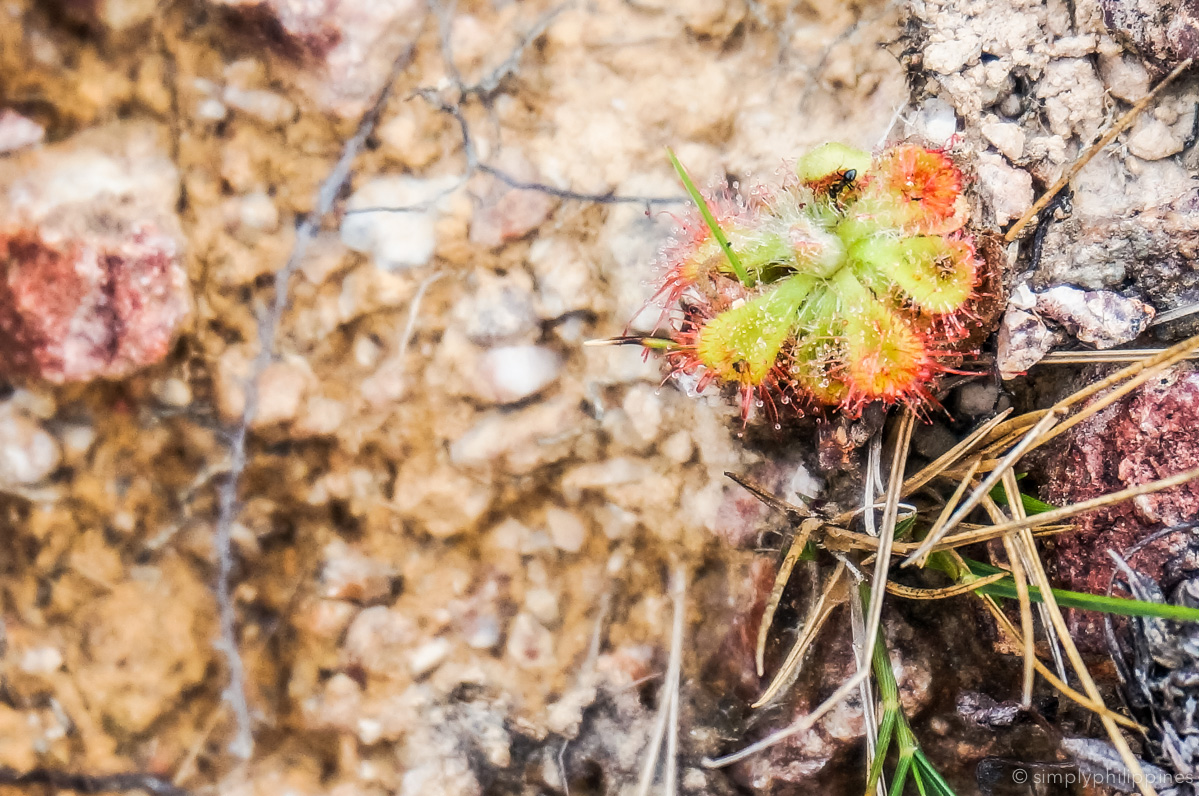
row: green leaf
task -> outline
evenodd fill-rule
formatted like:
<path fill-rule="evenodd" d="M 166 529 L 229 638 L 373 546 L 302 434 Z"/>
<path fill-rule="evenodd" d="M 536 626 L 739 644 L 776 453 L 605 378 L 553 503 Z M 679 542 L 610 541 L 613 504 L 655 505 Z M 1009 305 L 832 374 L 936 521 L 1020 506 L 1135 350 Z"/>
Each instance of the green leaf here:
<path fill-rule="evenodd" d="M 732 249 L 725 235 L 715 220 L 707 203 L 676 156 L 672 149 L 667 149 L 670 160 L 692 201 L 696 204 L 705 222 L 713 236 L 719 243 L 738 279 L 746 286 L 754 285 L 747 272 Z"/>

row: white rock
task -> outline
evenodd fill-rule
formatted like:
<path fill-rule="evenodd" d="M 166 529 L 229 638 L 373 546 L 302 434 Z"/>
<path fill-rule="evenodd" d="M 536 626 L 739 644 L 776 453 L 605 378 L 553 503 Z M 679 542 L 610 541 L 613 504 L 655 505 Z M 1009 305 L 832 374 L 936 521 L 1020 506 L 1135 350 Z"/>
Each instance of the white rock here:
<path fill-rule="evenodd" d="M 409 658 L 409 668 L 414 678 L 419 678 L 431 672 L 443 663 L 449 655 L 452 649 L 451 642 L 442 636 L 425 643 L 413 650 Z"/>
<path fill-rule="evenodd" d="M 477 388 L 481 398 L 499 404 L 506 404 L 518 402 L 543 390 L 557 379 L 563 364 L 562 356 L 552 350 L 536 346 L 505 346 L 488 350 L 479 358 Z"/>
<path fill-rule="evenodd" d="M 32 647 L 25 649 L 17 663 L 18 668 L 24 673 L 34 675 L 44 675 L 53 673 L 61 667 L 64 661 L 61 651 L 52 646 L 47 645 Z"/>
<path fill-rule="evenodd" d="M 33 484 L 42 480 L 55 470 L 61 460 L 61 452 L 57 441 L 32 418 L 13 409 L 10 404 L 6 403 L 0 407 L 0 485 L 18 486 Z"/>
<path fill-rule="evenodd" d="M 638 384 L 631 387 L 624 397 L 622 407 L 627 415 L 634 431 L 646 443 L 654 442 L 660 434 L 663 417 L 662 400 L 656 388 L 647 384 Z"/>
<path fill-rule="evenodd" d="M 1144 302 L 1108 291 L 1085 291 L 1069 286 L 1058 286 L 1038 295 L 1037 312 L 1059 322 L 1072 334 L 1080 340 L 1094 344 L 1102 350 L 1136 339 L 1156 314 L 1154 308 Z"/>
<path fill-rule="evenodd" d="M 244 89 L 228 85 L 222 93 L 224 104 L 258 119 L 270 125 L 282 125 L 293 120 L 297 110 L 295 104 L 286 98 L 273 92 L 259 89 Z"/>
<path fill-rule="evenodd" d="M 452 443 L 450 450 L 451 461 L 458 466 L 476 468 L 491 465 L 501 466 L 511 475 L 525 474 L 539 467 L 566 458 L 574 448 L 567 434 L 588 422 L 575 398 L 563 396 L 535 403 L 517 411 L 496 410 L 483 414 L 473 427 Z M 559 444 L 545 444 L 549 439 L 561 439 Z"/>
<path fill-rule="evenodd" d="M 1021 127 L 1016 123 L 994 121 L 980 125 L 980 130 L 984 137 L 1002 154 L 1010 160 L 1018 160 L 1023 156 L 1025 141 L 1025 135 Z"/>
<path fill-rule="evenodd" d="M 558 595 L 549 588 L 539 587 L 527 590 L 525 596 L 525 606 L 537 620 L 547 625 L 557 624 L 560 616 Z"/>
<path fill-rule="evenodd" d="M 1027 283 L 1022 282 L 1011 291 L 1008 303 L 1010 307 L 1014 307 L 1023 310 L 1031 310 L 1035 308 L 1037 300 L 1037 296 L 1031 289 Z"/>
<path fill-rule="evenodd" d="M 277 362 L 269 365 L 263 372 L 258 384 L 259 394 L 257 412 L 253 420 L 254 427 L 263 427 L 292 420 L 298 413 L 312 376 L 306 365 L 296 362 Z"/>
<path fill-rule="evenodd" d="M 397 511 L 421 526 L 427 533 L 437 538 L 447 538 L 473 529 L 490 507 L 493 491 L 490 484 L 473 479 L 459 472 L 453 467 L 424 460 L 409 460 L 400 470 L 396 479 L 393 503 Z"/>
<path fill-rule="evenodd" d="M 597 297 L 592 287 L 594 278 L 589 262 L 578 250 L 576 245 L 559 237 L 537 237 L 530 246 L 528 260 L 533 269 L 537 287 L 538 311 L 543 319 L 554 319 L 573 311 L 591 308 Z"/>
<path fill-rule="evenodd" d="M 1046 66 L 1044 77 L 1037 86 L 1037 96 L 1043 100 L 1046 117 L 1051 133 L 1068 138 L 1076 133 L 1085 140 L 1092 138 L 1102 126 L 1102 115 L 1096 113 L 1096 109 L 1103 107 L 1106 89 L 1088 58 L 1061 58 L 1052 61 Z"/>
<path fill-rule="evenodd" d="M 183 407 L 189 405 L 193 398 L 191 389 L 187 382 L 179 378 L 171 377 L 152 384 L 152 389 L 156 397 L 164 404 L 174 407 Z"/>
<path fill-rule="evenodd" d="M 799 502 L 801 498 L 813 499 L 819 497 L 825 486 L 825 480 L 814 474 L 801 462 L 796 468 L 788 484 L 788 492 L 785 496 L 793 502 Z"/>
<path fill-rule="evenodd" d="M 659 446 L 659 452 L 669 460 L 679 464 L 684 464 L 690 460 L 694 453 L 694 445 L 688 432 L 684 430 L 680 430 L 666 438 Z"/>
<path fill-rule="evenodd" d="M 958 122 L 956 113 L 951 105 L 942 99 L 935 97 L 924 102 L 906 125 L 907 137 L 920 139 L 933 147 L 944 147 L 957 132 Z"/>
<path fill-rule="evenodd" d="M 1026 171 L 1009 166 L 1000 156 L 989 153 L 981 153 L 978 158 L 978 177 L 980 193 L 992 209 L 996 224 L 1001 226 L 1021 216 L 1033 203 L 1032 177 Z"/>
<path fill-rule="evenodd" d="M 1058 336 L 1048 329 L 1042 320 L 1034 314 L 1010 307 L 1005 313 L 998 337 L 996 362 L 1001 378 L 1008 380 L 1023 374 L 1044 357 L 1058 340 Z"/>
<path fill-rule="evenodd" d="M 225 119 L 228 114 L 228 108 L 220 100 L 213 98 L 204 98 L 197 103 L 194 114 L 197 119 L 204 121 L 217 122 Z"/>
<path fill-rule="evenodd" d="M 1099 56 L 1099 71 L 1103 81 L 1112 95 L 1127 102 L 1134 103 L 1143 98 L 1150 89 L 1150 76 L 1140 59 L 1126 54 L 1116 56 Z"/>
<path fill-rule="evenodd" d="M 9 109 L 0 110 L 0 154 L 11 152 L 40 143 L 44 138 L 45 132 L 41 125 Z"/>
<path fill-rule="evenodd" d="M 486 346 L 534 339 L 539 329 L 538 318 L 534 307 L 531 279 L 522 272 L 511 272 L 501 277 L 489 272 L 482 272 L 474 276 L 465 287 L 466 295 L 455 304 L 452 314 L 468 338 L 477 345 Z"/>
<path fill-rule="evenodd" d="M 270 233 L 278 230 L 280 222 L 279 211 L 271 198 L 264 191 L 256 191 L 236 199 L 237 222 L 241 227 L 258 232 Z"/>
<path fill-rule="evenodd" d="M 555 547 L 566 552 L 575 553 L 581 549 L 586 539 L 587 529 L 581 519 L 574 513 L 551 505 L 546 512 L 546 524 L 550 537 L 553 541 Z"/>
<path fill-rule="evenodd" d="M 507 655 L 521 668 L 533 670 L 543 669 L 553 663 L 553 635 L 529 613 L 521 611 L 514 619 L 510 628 L 506 648 Z"/>
<path fill-rule="evenodd" d="M 429 262 L 437 248 L 436 222 L 450 194 L 460 181 L 457 177 L 419 179 L 403 176 L 389 176 L 372 179 L 356 191 L 347 202 L 347 210 L 352 211 L 367 208 L 404 208 L 403 212 L 392 210 L 379 210 L 367 212 L 347 212 L 340 230 L 342 242 L 350 249 L 371 255 L 377 267 L 388 271 L 422 266 Z"/>
<path fill-rule="evenodd" d="M 320 597 L 333 600 L 367 602 L 381 600 L 390 594 L 396 572 L 389 564 L 369 557 L 339 538 L 324 546 L 318 593 Z"/>
<path fill-rule="evenodd" d="M 1180 152 L 1185 142 L 1175 135 L 1173 130 L 1162 121 L 1152 116 L 1142 115 L 1134 125 L 1126 141 L 1127 149 L 1135 156 L 1145 160 L 1160 160 Z"/>
<path fill-rule="evenodd" d="M 348 628 L 342 648 L 345 662 L 360 667 L 372 675 L 397 678 L 402 676 L 405 664 L 411 666 L 411 659 L 414 655 L 413 644 L 419 637 L 419 631 L 415 621 L 399 611 L 381 605 L 365 608 L 359 612 Z"/>
<path fill-rule="evenodd" d="M 968 64 L 977 61 L 981 55 L 982 47 L 981 39 L 970 33 L 964 33 L 960 37 L 947 41 L 929 44 L 925 49 L 923 57 L 923 68 L 945 75 L 956 73 Z"/>

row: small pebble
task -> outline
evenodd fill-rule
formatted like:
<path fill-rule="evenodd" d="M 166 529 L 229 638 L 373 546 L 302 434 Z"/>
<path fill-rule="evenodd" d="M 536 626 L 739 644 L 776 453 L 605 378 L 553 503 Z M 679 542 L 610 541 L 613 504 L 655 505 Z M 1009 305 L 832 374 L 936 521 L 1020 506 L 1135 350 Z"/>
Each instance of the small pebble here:
<path fill-rule="evenodd" d="M 33 484 L 43 480 L 57 468 L 62 456 L 58 442 L 33 419 L 23 413 L 15 411 L 8 403 L 0 406 L 0 485 L 21 486 Z"/>
<path fill-rule="evenodd" d="M 45 132 L 41 125 L 9 109 L 0 110 L 0 154 L 12 152 L 41 143 L 44 138 Z"/>
<path fill-rule="evenodd" d="M 543 669 L 553 663 L 553 635 L 529 613 L 521 612 L 514 619 L 509 630 L 508 641 L 506 647 L 507 655 L 521 668 L 532 670 Z"/>
<path fill-rule="evenodd" d="M 944 147 L 957 132 L 958 120 L 954 108 L 942 99 L 934 97 L 924 102 L 918 111 L 907 124 L 908 137 L 919 139 L 934 147 Z"/>
<path fill-rule="evenodd" d="M 283 125 L 293 120 L 297 111 L 295 104 L 283 96 L 270 91 L 253 89 L 248 90 L 228 85 L 222 94 L 224 104 L 260 120 L 269 125 Z"/>
<path fill-rule="evenodd" d="M 525 606 L 536 619 L 546 625 L 555 625 L 559 619 L 559 605 L 557 593 L 547 588 L 534 588 L 528 590 L 525 595 Z"/>
<path fill-rule="evenodd" d="M 660 453 L 668 459 L 678 464 L 688 463 L 694 454 L 694 445 L 688 432 L 684 430 L 680 430 L 666 438 L 659 446 Z"/>
<path fill-rule="evenodd" d="M 1002 154 L 1010 160 L 1014 161 L 1020 159 L 1023 155 L 1025 143 L 1025 135 L 1020 125 L 1014 123 L 993 121 L 989 123 L 982 124 L 980 130 L 984 137 Z"/>
<path fill-rule="evenodd" d="M 1069 286 L 1059 286 L 1038 294 L 1036 311 L 1062 324 L 1072 335 L 1101 349 L 1107 349 L 1133 340 L 1143 332 L 1155 316 L 1155 309 L 1143 301 L 1124 297 L 1110 291 L 1085 291 Z"/>
<path fill-rule="evenodd" d="M 968 417 L 979 417 L 990 414 L 994 409 L 998 400 L 1000 390 L 999 385 L 991 382 L 975 381 L 963 385 L 958 389 L 957 408 L 959 413 Z"/>
<path fill-rule="evenodd" d="M 1129 152 L 1139 158 L 1152 161 L 1164 159 L 1181 151 L 1185 142 L 1166 124 L 1153 116 L 1142 115 L 1134 125 L 1126 141 Z"/>
<path fill-rule="evenodd" d="M 1001 378 L 1009 380 L 1023 374 L 1045 356 L 1059 340 L 1059 336 L 1048 329 L 1042 320 L 1034 314 L 1015 308 L 1009 308 L 1004 316 L 998 337 L 996 362 Z"/>
<path fill-rule="evenodd" d="M 503 404 L 515 403 L 542 391 L 558 378 L 563 365 L 562 357 L 552 350 L 536 346 L 506 346 L 488 350 L 480 359 L 477 368 L 478 381 L 477 388 L 481 397 L 494 403 Z"/>
<path fill-rule="evenodd" d="M 361 667 L 369 673 L 382 677 L 396 677 L 401 674 L 405 665 L 411 666 L 411 658 L 416 655 L 412 645 L 418 640 L 418 629 L 414 621 L 402 613 L 385 606 L 372 606 L 360 611 L 349 625 L 342 648 L 347 663 Z"/>
<path fill-rule="evenodd" d="M 582 548 L 586 538 L 586 527 L 581 519 L 574 513 L 551 505 L 546 512 L 546 521 L 548 530 L 555 547 L 565 552 L 576 553 Z"/>
<path fill-rule="evenodd" d="M 978 158 L 978 175 L 979 191 L 986 203 L 991 207 L 996 224 L 1001 226 L 1021 216 L 1032 204 L 1034 199 L 1031 175 L 1022 169 L 1015 168 L 1007 164 L 1002 157 L 991 153 L 981 153 Z"/>
<path fill-rule="evenodd" d="M 439 637 L 421 645 L 413 650 L 409 658 L 409 670 L 414 678 L 419 678 L 428 674 L 441 665 L 448 657 L 452 649 L 451 641 L 443 637 Z"/>
<path fill-rule="evenodd" d="M 339 600 L 350 600 L 362 603 L 376 602 L 390 595 L 396 572 L 389 565 L 371 558 L 352 548 L 344 541 L 337 539 L 327 544 L 324 550 L 324 562 L 320 577 L 322 597 Z"/>
<path fill-rule="evenodd" d="M 370 254 L 377 268 L 389 271 L 402 270 L 425 265 L 431 260 L 437 245 L 436 225 L 443 202 L 460 181 L 454 176 L 423 180 L 401 175 L 373 178 L 352 194 L 347 203 L 347 211 L 369 208 L 407 208 L 402 211 L 386 209 L 367 212 L 347 212 L 341 226 L 341 240 L 351 250 Z"/>

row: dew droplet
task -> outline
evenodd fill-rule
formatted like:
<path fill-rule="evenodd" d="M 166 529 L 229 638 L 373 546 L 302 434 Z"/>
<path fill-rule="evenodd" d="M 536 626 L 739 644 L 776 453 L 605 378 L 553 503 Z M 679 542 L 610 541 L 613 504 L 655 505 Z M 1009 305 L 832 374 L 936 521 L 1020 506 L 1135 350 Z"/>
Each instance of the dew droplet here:
<path fill-rule="evenodd" d="M 783 395 L 780 400 L 782 404 L 786 405 L 790 405 L 791 400 L 789 396 Z"/>
<path fill-rule="evenodd" d="M 774 430 L 778 431 L 781 430 L 781 424 L 775 422 L 774 426 Z"/>
<path fill-rule="evenodd" d="M 758 408 L 763 408 L 764 406 L 764 401 L 760 399 L 759 399 L 755 401 L 755 406 Z"/>

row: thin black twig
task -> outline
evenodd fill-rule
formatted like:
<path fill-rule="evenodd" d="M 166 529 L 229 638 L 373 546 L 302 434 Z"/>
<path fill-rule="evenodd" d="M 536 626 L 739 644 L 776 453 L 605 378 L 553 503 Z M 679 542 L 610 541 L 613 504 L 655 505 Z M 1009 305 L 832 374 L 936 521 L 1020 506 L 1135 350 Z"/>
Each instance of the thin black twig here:
<path fill-rule="evenodd" d="M 131 773 L 96 776 L 44 769 L 37 769 L 22 773 L 0 765 L 0 785 L 22 786 L 27 785 L 48 785 L 56 789 L 73 791 L 90 794 L 95 793 L 120 792 L 139 790 L 160 796 L 190 796 L 190 792 L 176 786 L 164 779 L 147 774 Z"/>
<path fill-rule="evenodd" d="M 1029 263 L 1029 270 L 1034 272 L 1039 268 L 1045 239 L 1049 229 L 1056 220 L 1067 217 L 1071 210 L 1072 192 L 1068 187 L 1060 193 L 1041 211 L 1031 244 Z"/>
<path fill-rule="evenodd" d="M 287 305 L 291 278 L 306 254 L 309 245 L 320 229 L 323 217 L 329 213 L 338 195 L 350 179 L 353 162 L 377 124 L 399 73 L 411 62 L 415 47 L 413 43 L 398 57 L 374 104 L 364 115 L 353 137 L 347 141 L 339 159 L 324 182 L 320 185 L 313 209 L 297 226 L 295 241 L 290 257 L 275 277 L 275 293 L 269 309 L 258 321 L 259 349 L 244 387 L 245 403 L 243 415 L 231 433 L 229 473 L 220 490 L 215 537 L 218 565 L 216 590 L 220 617 L 220 647 L 229 670 L 229 683 L 224 695 L 235 715 L 236 733 L 229 751 L 247 760 L 253 752 L 252 721 L 245 689 L 245 670 L 237 645 L 236 613 L 230 589 L 234 561 L 231 533 L 238 511 L 237 494 L 240 478 L 246 467 L 248 431 L 256 415 L 259 401 L 258 382 L 273 358 L 276 339 L 282 316 Z"/>

